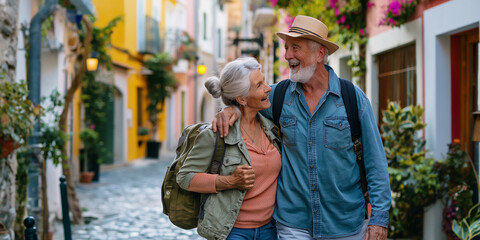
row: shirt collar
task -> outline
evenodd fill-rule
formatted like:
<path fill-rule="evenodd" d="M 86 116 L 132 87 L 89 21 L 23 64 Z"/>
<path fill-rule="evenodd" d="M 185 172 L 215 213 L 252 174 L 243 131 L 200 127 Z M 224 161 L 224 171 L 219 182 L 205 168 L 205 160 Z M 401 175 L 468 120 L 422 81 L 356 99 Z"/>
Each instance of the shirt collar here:
<path fill-rule="evenodd" d="M 325 64 L 325 68 L 328 72 L 329 78 L 329 85 L 327 91 L 328 93 L 332 93 L 338 96 L 340 96 L 340 84 L 339 79 L 335 72 L 330 66 Z M 297 83 L 298 82 L 293 82 L 293 83 L 290 87 L 289 85 L 289 90 L 292 94 L 295 90 L 299 95 L 302 91 L 302 89 L 301 84 Z"/>

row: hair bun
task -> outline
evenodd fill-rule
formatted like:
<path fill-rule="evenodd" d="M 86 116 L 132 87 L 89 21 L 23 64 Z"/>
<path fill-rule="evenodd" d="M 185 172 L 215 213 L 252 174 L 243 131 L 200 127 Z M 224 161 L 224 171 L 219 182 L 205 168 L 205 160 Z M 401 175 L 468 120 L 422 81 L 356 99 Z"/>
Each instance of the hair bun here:
<path fill-rule="evenodd" d="M 219 98 L 221 95 L 222 91 L 220 86 L 220 82 L 218 77 L 212 76 L 213 77 L 209 77 L 204 84 L 210 94 L 215 98 Z"/>

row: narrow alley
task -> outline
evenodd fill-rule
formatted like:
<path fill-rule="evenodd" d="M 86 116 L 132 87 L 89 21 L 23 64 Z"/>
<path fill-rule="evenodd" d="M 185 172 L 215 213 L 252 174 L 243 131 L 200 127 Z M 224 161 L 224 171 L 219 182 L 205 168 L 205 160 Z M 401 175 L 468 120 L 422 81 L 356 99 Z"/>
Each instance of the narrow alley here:
<path fill-rule="evenodd" d="M 196 229 L 188 230 L 181 229 L 170 223 L 167 216 L 162 213 L 161 194 L 161 186 L 166 169 L 174 157 L 174 152 L 166 153 L 162 152 L 160 160 L 147 159 L 134 162 L 125 167 L 102 172 L 99 183 L 82 184 L 77 187 L 77 191 L 81 206 L 84 211 L 84 219 L 90 223 L 80 226 L 72 226 L 72 239 L 78 240 L 85 239 L 95 240 L 106 239 L 116 240 L 121 239 L 137 240 L 144 239 L 156 239 L 167 240 L 180 239 L 184 240 L 197 239 L 203 239 L 196 234 Z M 64 239 L 62 225 L 57 224 L 54 239 L 57 240 Z"/>

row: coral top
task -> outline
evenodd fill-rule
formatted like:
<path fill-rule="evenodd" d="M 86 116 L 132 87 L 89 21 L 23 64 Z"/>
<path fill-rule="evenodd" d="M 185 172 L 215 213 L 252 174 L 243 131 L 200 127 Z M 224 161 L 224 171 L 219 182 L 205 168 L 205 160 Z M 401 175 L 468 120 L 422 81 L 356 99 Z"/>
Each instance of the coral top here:
<path fill-rule="evenodd" d="M 243 138 L 251 159 L 252 165 L 255 175 L 254 187 L 247 191 L 234 226 L 238 228 L 257 228 L 266 224 L 272 220 L 272 215 L 274 210 L 277 182 L 277 177 L 281 168 L 281 157 L 279 153 L 272 143 L 267 138 L 262 130 L 262 137 L 261 148 L 250 143 L 245 136 Z M 190 191 L 206 193 L 216 193 L 215 180 L 218 175 L 214 174 L 198 173 L 197 172 L 190 183 L 188 190 Z"/>

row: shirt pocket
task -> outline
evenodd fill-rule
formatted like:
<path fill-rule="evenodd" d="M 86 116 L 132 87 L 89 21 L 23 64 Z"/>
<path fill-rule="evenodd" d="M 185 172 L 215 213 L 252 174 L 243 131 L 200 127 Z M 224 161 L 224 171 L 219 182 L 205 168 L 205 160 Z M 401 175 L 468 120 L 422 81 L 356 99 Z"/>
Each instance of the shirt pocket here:
<path fill-rule="evenodd" d="M 347 117 L 331 117 L 324 119 L 325 141 L 325 147 L 330 149 L 337 150 L 342 150 L 347 148 L 352 145 L 351 134 L 350 126 Z"/>
<path fill-rule="evenodd" d="M 223 166 L 224 168 L 221 172 L 222 175 L 230 175 L 234 172 L 237 167 L 243 164 L 242 161 L 242 156 L 238 155 L 234 154 L 236 155 L 225 155 L 223 162 Z"/>
<path fill-rule="evenodd" d="M 283 141 L 284 144 L 290 146 L 295 146 L 296 144 L 296 139 L 297 121 L 296 117 L 292 116 L 281 116 L 280 118 L 281 132 L 283 133 L 282 137 Z"/>

